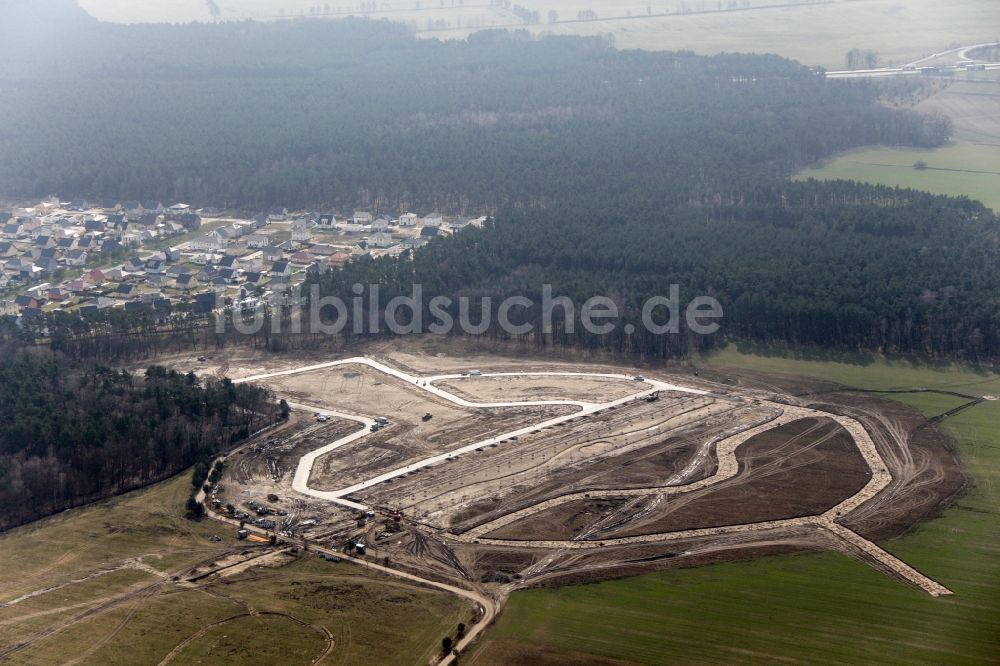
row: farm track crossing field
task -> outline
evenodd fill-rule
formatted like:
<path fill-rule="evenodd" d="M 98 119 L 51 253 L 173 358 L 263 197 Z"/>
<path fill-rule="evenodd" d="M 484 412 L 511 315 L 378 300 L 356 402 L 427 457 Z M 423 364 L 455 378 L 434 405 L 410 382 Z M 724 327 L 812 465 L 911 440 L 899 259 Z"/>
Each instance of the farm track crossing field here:
<path fill-rule="evenodd" d="M 274 663 L 278 656 L 292 664 L 309 664 L 332 644 L 330 663 L 363 662 L 377 650 L 381 663 L 408 664 L 429 659 L 443 635 L 470 616 L 470 606 L 450 595 L 403 583 L 349 564 L 332 564 L 311 556 L 283 556 L 255 567 L 236 567 L 224 578 L 211 575 L 189 583 L 193 569 L 208 574 L 212 563 L 240 561 L 270 552 L 269 548 L 238 542 L 230 527 L 211 520 L 195 522 L 183 518 L 183 504 L 190 491 L 189 473 L 160 484 L 54 516 L 0 535 L 0 662 L 14 664 L 156 665 L 173 653 L 170 663 Z M 215 534 L 223 536 L 218 543 L 208 539 Z"/>

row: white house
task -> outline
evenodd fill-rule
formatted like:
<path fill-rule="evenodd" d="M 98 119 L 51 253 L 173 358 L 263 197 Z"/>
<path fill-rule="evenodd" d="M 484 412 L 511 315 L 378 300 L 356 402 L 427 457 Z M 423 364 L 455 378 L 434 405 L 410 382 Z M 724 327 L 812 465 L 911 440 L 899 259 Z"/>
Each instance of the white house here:
<path fill-rule="evenodd" d="M 190 242 L 190 248 L 197 251 L 216 250 L 224 248 L 226 244 L 219 236 L 213 233 L 197 237 Z"/>
<path fill-rule="evenodd" d="M 402 227 L 414 227 L 417 225 L 418 217 L 415 213 L 405 213 L 399 217 L 399 225 Z"/>
<path fill-rule="evenodd" d="M 311 230 L 310 232 L 308 221 L 303 219 L 295 220 L 292 224 L 291 239 L 296 242 L 310 242 L 311 238 Z"/>
<path fill-rule="evenodd" d="M 373 221 L 373 217 L 371 213 L 363 211 L 355 211 L 352 218 L 352 222 L 355 224 L 364 225 L 369 225 Z"/>
<path fill-rule="evenodd" d="M 249 249 L 260 249 L 264 247 L 268 244 L 268 237 L 260 234 L 249 234 L 243 239 Z"/>
<path fill-rule="evenodd" d="M 376 248 L 389 248 L 393 243 L 391 235 L 385 232 L 379 232 L 371 235 L 368 241 L 369 247 Z"/>
<path fill-rule="evenodd" d="M 387 233 L 389 230 L 389 221 L 384 218 L 380 217 L 372 222 L 371 227 L 371 231 L 375 233 Z"/>
<path fill-rule="evenodd" d="M 281 207 L 274 207 L 269 210 L 267 218 L 270 221 L 284 221 L 288 214 L 287 208 Z"/>
<path fill-rule="evenodd" d="M 323 229 L 333 229 L 337 226 L 337 221 L 334 214 L 330 213 L 325 214 L 321 214 L 318 219 L 318 226 Z"/>
<path fill-rule="evenodd" d="M 438 213 L 433 213 L 424 218 L 424 227 L 441 227 L 443 224 L 443 220 L 442 216 Z"/>

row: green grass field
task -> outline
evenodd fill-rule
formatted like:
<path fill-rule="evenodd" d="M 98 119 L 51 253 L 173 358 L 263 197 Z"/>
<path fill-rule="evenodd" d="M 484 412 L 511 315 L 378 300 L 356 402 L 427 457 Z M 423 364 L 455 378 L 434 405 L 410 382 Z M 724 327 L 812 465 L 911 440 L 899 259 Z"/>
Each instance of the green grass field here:
<path fill-rule="evenodd" d="M 194 584 L 172 581 L 171 577 L 203 561 L 248 548 L 247 544 L 236 540 L 231 528 L 211 520 L 192 522 L 181 517 L 190 484 L 186 474 L 147 489 L 54 516 L 0 535 L 0 662 L 16 664 L 69 663 L 128 666 L 159 663 L 172 649 L 180 647 L 172 663 L 309 664 L 324 651 L 328 642 L 320 626 L 330 632 L 336 644 L 326 663 L 367 663 L 374 654 L 385 664 L 426 663 L 439 647 L 441 638 L 471 616 L 471 607 L 448 594 L 418 587 L 344 563 L 332 564 L 307 555 L 280 567 L 257 567 L 225 579 Z M 6 649 L 29 640 L 29 647 L 5 655 Z M 208 540 L 213 533 L 224 537 L 220 543 Z"/>
<path fill-rule="evenodd" d="M 846 52 L 855 47 L 876 50 L 884 63 L 899 63 L 944 49 L 951 44 L 972 44 L 996 39 L 1000 10 L 992 0 L 861 0 L 853 2 L 807 3 L 778 0 L 747 0 L 750 11 L 714 11 L 684 14 L 684 7 L 694 10 L 703 8 L 691 0 L 663 0 L 656 2 L 605 0 L 522 0 L 517 3 L 540 13 L 540 24 L 520 27 L 537 34 L 612 35 L 618 48 L 658 50 L 692 50 L 698 53 L 740 52 L 777 53 L 810 64 L 842 69 Z M 472 0 L 461 3 L 425 1 L 393 0 L 378 3 L 379 12 L 371 14 L 371 18 L 397 20 L 426 31 L 432 21 L 440 21 L 452 29 L 424 33 L 428 38 L 463 38 L 474 30 L 509 24 L 518 20 L 510 11 Z M 102 20 L 125 23 L 206 21 L 212 19 L 206 3 L 200 0 L 80 0 L 81 7 Z M 360 3 L 321 3 L 311 0 L 216 0 L 222 20 L 309 16 L 313 8 L 330 9 L 333 16 L 356 13 Z M 569 22 L 582 10 L 593 10 L 601 21 Z M 555 11 L 560 22 L 549 24 L 549 11 Z M 705 10 L 717 9 L 717 2 L 702 3 Z"/>
<path fill-rule="evenodd" d="M 956 592 L 954 597 L 934 599 L 841 554 L 825 553 L 768 557 L 759 560 L 653 574 L 594 584 L 514 593 L 498 624 L 466 662 L 484 665 L 505 654 L 576 654 L 568 663 L 582 661 L 581 654 L 644 663 L 774 663 L 784 661 L 815 663 L 950 664 L 996 663 L 1000 649 L 1000 422 L 1000 402 L 988 400 L 944 422 L 976 484 L 954 507 L 902 538 L 881 545 Z M 829 379 L 862 388 L 941 387 L 977 394 L 1000 393 L 1000 376 L 962 368 L 930 368 L 904 362 L 872 359 L 865 365 L 749 355 L 729 349 L 704 361 L 717 370 L 728 366 Z M 899 400 L 935 415 L 952 404 L 922 394 L 902 394 Z"/>
<path fill-rule="evenodd" d="M 930 150 L 879 147 L 859 150 L 843 154 L 817 168 L 806 169 L 797 174 L 797 179 L 815 178 L 821 180 L 845 179 L 918 189 L 938 194 L 957 196 L 964 195 L 982 202 L 996 211 L 1000 211 L 1000 145 L 977 144 L 964 141 L 956 141 L 952 145 Z M 918 170 L 912 167 L 919 159 L 927 163 L 928 169 Z"/>

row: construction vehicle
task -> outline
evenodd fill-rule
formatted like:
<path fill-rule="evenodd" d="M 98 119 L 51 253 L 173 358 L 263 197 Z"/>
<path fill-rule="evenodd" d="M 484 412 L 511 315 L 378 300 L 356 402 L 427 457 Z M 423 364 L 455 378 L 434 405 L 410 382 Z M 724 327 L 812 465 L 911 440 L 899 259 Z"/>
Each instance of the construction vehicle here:
<path fill-rule="evenodd" d="M 423 415 L 422 420 L 422 421 L 426 422 L 432 419 L 432 414 L 428 412 Z"/>
<path fill-rule="evenodd" d="M 659 399 L 659 391 L 655 391 L 644 398 L 645 401 L 650 403 L 655 402 Z"/>

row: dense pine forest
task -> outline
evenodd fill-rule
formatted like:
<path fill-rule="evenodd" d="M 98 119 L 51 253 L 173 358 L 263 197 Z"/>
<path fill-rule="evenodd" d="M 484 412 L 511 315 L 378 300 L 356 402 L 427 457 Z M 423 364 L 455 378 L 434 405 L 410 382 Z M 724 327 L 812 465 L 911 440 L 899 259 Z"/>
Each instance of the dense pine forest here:
<path fill-rule="evenodd" d="M 702 294 L 716 297 L 726 310 L 722 328 L 713 336 L 625 334 L 622 327 L 598 338 L 584 333 L 533 339 L 540 344 L 579 344 L 653 356 L 683 354 L 736 339 L 983 359 L 1000 357 L 998 333 L 998 226 L 994 213 L 974 202 L 851 183 L 789 183 L 787 177 L 799 167 L 851 147 L 873 144 L 935 146 L 948 141 L 950 121 L 881 105 L 879 83 L 825 79 L 819 72 L 774 55 L 620 52 L 599 38 L 531 37 L 520 33 L 484 32 L 463 41 L 418 40 L 403 27 L 385 22 L 345 21 L 119 26 L 95 22 L 68 3 L 6 1 L 5 58 L 0 64 L 0 194 L 13 198 L 45 195 L 147 198 L 253 210 L 275 205 L 384 212 L 436 208 L 448 213 L 491 212 L 493 221 L 397 259 L 356 261 L 344 271 L 316 278 L 325 293 L 343 295 L 353 282 L 384 284 L 382 302 L 419 281 L 427 294 L 536 298 L 543 283 L 577 302 L 596 294 L 613 297 L 627 322 L 635 323 L 641 302 L 677 283 L 685 299 Z M 53 346 L 78 356 L 144 348 L 158 326 L 149 322 L 87 323 L 62 319 L 38 322 Z M 188 320 L 168 325 L 176 339 L 204 340 Z"/>
<path fill-rule="evenodd" d="M 115 494 L 164 479 L 216 453 L 262 427 L 275 422 L 281 415 L 272 393 L 264 389 L 215 379 L 202 379 L 153 366 L 138 375 L 93 364 L 79 364 L 42 350 L 16 352 L 6 349 L 0 356 L 0 489 L 0 531 L 72 506 Z"/>
<path fill-rule="evenodd" d="M 402 26 L 386 22 L 336 21 L 121 26 L 97 23 L 75 8 L 66 8 L 63 22 L 40 12 L 61 3 L 6 0 L 8 16 L 0 24 L 5 57 L 0 62 L 0 195 L 151 199 L 252 210 L 267 207 L 364 206 L 391 212 L 406 206 L 460 213 L 520 206 L 614 201 L 626 210 L 637 201 L 673 206 L 715 200 L 847 148 L 876 143 L 933 147 L 948 138 L 949 122 L 878 105 L 878 88 L 860 82 L 832 82 L 796 62 L 768 55 L 699 55 L 615 50 L 599 38 L 552 37 L 535 40 L 519 33 L 484 32 L 463 41 L 418 40 Z"/>
<path fill-rule="evenodd" d="M 538 211 L 506 211 L 487 229 L 466 231 L 434 243 L 411 257 L 359 261 L 315 279 L 324 294 L 333 294 L 350 304 L 352 284 L 380 284 L 380 311 L 394 296 L 410 294 L 411 284 L 422 284 L 424 299 L 423 328 L 437 321 L 426 307 L 432 295 L 468 296 L 477 323 L 487 297 L 493 326 L 483 335 L 508 338 L 496 323 L 501 299 L 520 294 L 542 304 L 542 284 L 551 284 L 553 295 L 568 297 L 576 304 L 574 334 L 562 334 L 562 310 L 555 310 L 555 335 L 542 337 L 541 307 L 513 312 L 514 323 L 531 323 L 534 333 L 524 336 L 537 344 L 582 345 L 655 357 L 684 355 L 716 346 L 725 340 L 794 343 L 846 350 L 864 349 L 929 357 L 960 356 L 979 362 L 1000 356 L 1000 261 L 1000 225 L 994 213 L 977 202 L 884 187 L 810 182 L 747 191 L 742 202 L 708 207 L 615 209 L 554 206 Z M 651 297 L 668 295 L 671 283 L 679 285 L 682 304 L 701 294 L 717 298 L 726 312 L 716 335 L 652 335 L 644 331 L 640 317 L 642 304 Z M 580 305 L 591 296 L 611 296 L 622 318 L 612 333 L 591 336 L 580 324 Z M 623 333 L 628 322 L 637 329 L 634 335 Z M 369 303 L 364 301 L 363 317 L 369 317 Z M 457 320 L 457 304 L 447 310 Z"/>

